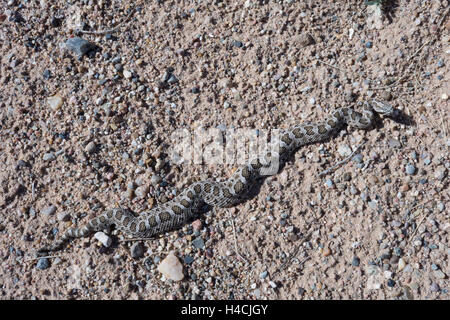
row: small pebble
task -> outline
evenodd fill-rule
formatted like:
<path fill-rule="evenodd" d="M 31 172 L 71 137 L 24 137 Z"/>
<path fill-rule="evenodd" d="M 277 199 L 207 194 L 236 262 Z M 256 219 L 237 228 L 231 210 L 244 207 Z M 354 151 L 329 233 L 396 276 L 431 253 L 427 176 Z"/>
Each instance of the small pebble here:
<path fill-rule="evenodd" d="M 191 264 L 194 260 L 194 258 L 188 255 L 186 255 L 183 259 L 184 263 L 187 264 Z"/>
<path fill-rule="evenodd" d="M 301 32 L 297 37 L 292 40 L 294 40 L 293 42 L 296 48 L 297 47 L 303 47 L 311 45 L 315 43 L 315 41 L 311 35 L 307 33 Z"/>
<path fill-rule="evenodd" d="M 63 212 L 59 212 L 57 215 L 57 220 L 60 221 L 69 221 L 70 219 L 70 214 L 68 212 L 64 211 Z"/>
<path fill-rule="evenodd" d="M 47 207 L 42 210 L 41 209 L 41 213 L 47 216 L 54 214 L 56 211 L 56 206 L 52 205 L 48 207 Z"/>
<path fill-rule="evenodd" d="M 400 188 L 400 192 L 404 193 L 409 190 L 409 184 L 405 183 L 403 184 L 402 184 Z"/>
<path fill-rule="evenodd" d="M 203 239 L 201 237 L 197 237 L 196 239 L 192 241 L 192 244 L 195 248 L 200 249 L 204 249 L 205 245 Z"/>
<path fill-rule="evenodd" d="M 117 70 L 115 71 L 122 72 L 123 70 L 123 65 L 121 63 L 117 63 L 113 65 L 115 66 L 113 67 Z"/>
<path fill-rule="evenodd" d="M 162 273 L 165 277 L 174 281 L 181 281 L 184 277 L 183 271 L 183 267 L 179 260 L 173 253 L 174 252 L 170 252 L 168 256 L 163 260 L 161 262 L 157 267 L 158 271 Z"/>
<path fill-rule="evenodd" d="M 50 263 L 48 259 L 46 258 L 43 258 L 39 259 L 36 265 L 37 268 L 41 270 L 44 270 L 50 267 Z"/>
<path fill-rule="evenodd" d="M 53 152 L 48 153 L 44 154 L 43 159 L 45 161 L 51 161 L 56 159 L 56 158 Z"/>
<path fill-rule="evenodd" d="M 264 272 L 261 272 L 259 276 L 261 278 L 259 279 L 264 279 L 268 276 L 268 272 L 266 271 L 262 271 Z"/>
<path fill-rule="evenodd" d="M 399 256 L 399 257 L 403 255 L 403 250 L 401 248 L 397 247 L 395 247 L 393 251 L 394 251 L 394 255 Z"/>
<path fill-rule="evenodd" d="M 234 40 L 233 42 L 233 46 L 238 47 L 236 48 L 240 48 L 243 47 L 243 43 L 240 41 L 238 41 Z"/>
<path fill-rule="evenodd" d="M 200 91 L 199 87 L 196 86 L 192 88 L 191 91 L 193 94 L 197 94 L 201 92 Z"/>
<path fill-rule="evenodd" d="M 202 223 L 201 220 L 198 219 L 192 222 L 192 226 L 195 231 L 200 231 L 202 227 Z"/>
<path fill-rule="evenodd" d="M 86 145 L 85 150 L 88 153 L 92 153 L 96 150 L 96 146 L 97 147 L 95 143 L 91 141 L 91 142 Z"/>
<path fill-rule="evenodd" d="M 416 170 L 416 167 L 410 164 L 409 163 L 406 167 L 406 172 L 408 175 L 412 175 L 415 174 Z"/>
<path fill-rule="evenodd" d="M 398 271 L 402 271 L 405 268 L 406 264 L 405 260 L 402 258 L 400 258 L 398 262 L 397 269 Z"/>
<path fill-rule="evenodd" d="M 350 181 L 352 177 L 350 172 L 345 172 L 343 175 L 343 180 L 346 181 Z"/>
<path fill-rule="evenodd" d="M 138 187 L 135 191 L 135 195 L 139 198 L 144 199 L 147 195 L 149 191 L 149 187 L 146 185 L 145 185 Z"/>
<path fill-rule="evenodd" d="M 132 73 L 128 70 L 124 70 L 123 72 L 123 76 L 127 79 L 130 79 L 132 77 Z"/>
<path fill-rule="evenodd" d="M 109 236 L 102 232 L 98 232 L 94 234 L 94 238 L 95 238 L 100 242 L 102 243 L 104 247 L 108 247 L 112 244 L 112 240 Z"/>
<path fill-rule="evenodd" d="M 324 257 L 331 255 L 332 252 L 330 248 L 326 247 L 328 248 L 324 248 L 322 253 Z"/>
<path fill-rule="evenodd" d="M 44 69 L 43 76 L 45 79 L 49 79 L 51 77 L 51 73 L 50 70 L 46 69 L 45 71 Z"/>
<path fill-rule="evenodd" d="M 396 139 L 389 139 L 389 147 L 392 148 L 401 148 L 401 143 Z"/>
<path fill-rule="evenodd" d="M 360 265 L 360 259 L 358 257 L 354 257 L 352 261 L 352 265 L 357 267 L 358 266 Z"/>
<path fill-rule="evenodd" d="M 132 258 L 136 259 L 141 258 L 144 254 L 144 248 L 141 242 L 137 242 L 131 246 L 130 251 Z"/>
<path fill-rule="evenodd" d="M 433 282 L 430 287 L 430 290 L 433 292 L 439 292 L 440 288 L 438 284 L 434 282 Z"/>
<path fill-rule="evenodd" d="M 439 270 L 435 270 L 434 273 L 435 277 L 439 279 L 445 279 L 446 277 L 445 273 L 442 270 L 438 269 Z"/>
<path fill-rule="evenodd" d="M 343 157 L 348 157 L 352 152 L 351 148 L 347 145 L 339 145 L 338 150 L 337 150 L 339 154 Z"/>
<path fill-rule="evenodd" d="M 447 169 L 445 167 L 441 166 L 437 167 L 434 174 L 435 179 L 442 180 L 447 176 Z"/>
<path fill-rule="evenodd" d="M 63 98 L 58 94 L 56 94 L 56 95 L 48 97 L 47 100 L 47 104 L 52 110 L 56 111 L 62 106 L 63 102 Z"/>
<path fill-rule="evenodd" d="M 178 82 L 178 80 L 176 76 L 175 75 L 171 75 L 169 79 L 166 81 L 170 84 L 174 84 Z"/>
<path fill-rule="evenodd" d="M 161 177 L 155 174 L 156 175 L 152 175 L 151 179 L 150 177 L 150 182 L 153 186 L 157 186 L 160 182 L 162 180 Z"/>
<path fill-rule="evenodd" d="M 383 92 L 381 95 L 381 99 L 387 101 L 393 100 L 392 99 L 392 94 L 389 92 Z"/>
<path fill-rule="evenodd" d="M 69 38 L 66 42 L 66 48 L 75 53 L 80 57 L 82 56 L 94 48 L 95 46 L 88 41 L 79 37 L 75 37 L 73 38 Z"/>
<path fill-rule="evenodd" d="M 352 161 L 358 163 L 362 163 L 363 161 L 363 156 L 360 154 L 355 155 L 352 159 Z"/>

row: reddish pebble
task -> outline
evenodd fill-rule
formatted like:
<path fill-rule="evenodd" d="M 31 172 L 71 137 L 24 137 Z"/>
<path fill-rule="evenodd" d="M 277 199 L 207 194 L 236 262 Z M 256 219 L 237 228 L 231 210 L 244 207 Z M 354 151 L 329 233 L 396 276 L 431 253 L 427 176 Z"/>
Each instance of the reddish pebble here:
<path fill-rule="evenodd" d="M 202 222 L 198 219 L 194 221 L 193 220 L 192 225 L 193 229 L 197 231 L 200 231 L 202 227 Z"/>

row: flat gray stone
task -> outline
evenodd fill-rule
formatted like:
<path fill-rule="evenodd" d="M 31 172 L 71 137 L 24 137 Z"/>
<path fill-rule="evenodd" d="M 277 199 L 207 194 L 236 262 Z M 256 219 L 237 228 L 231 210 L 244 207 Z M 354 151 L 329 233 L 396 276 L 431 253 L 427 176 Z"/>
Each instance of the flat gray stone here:
<path fill-rule="evenodd" d="M 95 47 L 93 44 L 86 40 L 79 37 L 73 37 L 75 38 L 70 38 L 66 41 L 66 45 L 67 49 L 73 52 L 79 56 L 82 56 L 91 50 Z"/>

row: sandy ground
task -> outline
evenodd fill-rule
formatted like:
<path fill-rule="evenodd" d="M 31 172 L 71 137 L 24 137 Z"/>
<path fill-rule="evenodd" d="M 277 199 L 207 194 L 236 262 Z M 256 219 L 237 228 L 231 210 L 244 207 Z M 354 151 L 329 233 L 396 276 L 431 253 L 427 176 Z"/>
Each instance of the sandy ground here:
<path fill-rule="evenodd" d="M 449 104 L 450 26 L 447 1 L 394 1 L 379 20 L 362 1 L 267 1 L 109 1 L 13 1 L 0 3 L 0 298 L 11 299 L 449 299 L 449 202 L 448 181 L 450 136 L 448 126 Z M 174 144 L 170 134 L 177 129 L 218 128 L 285 128 L 299 122 L 320 120 L 337 107 L 355 104 L 373 97 L 387 101 L 413 119 L 414 124 L 402 124 L 386 118 L 374 131 L 345 131 L 332 141 L 303 147 L 278 175 L 267 179 L 256 197 L 234 208 L 213 210 L 200 217 L 200 221 L 156 239 L 137 243 L 123 241 L 124 236 L 113 230 L 113 243 L 108 249 L 92 237 L 76 240 L 55 257 L 36 259 L 36 249 L 50 242 L 70 226 L 80 226 L 107 208 L 122 206 L 140 212 L 170 199 L 192 181 L 231 176 L 234 165 L 174 164 L 168 155 Z M 112 28 L 120 23 L 117 32 L 79 35 L 97 47 L 81 57 L 62 46 L 79 29 L 95 31 Z M 183 266 L 184 280 L 176 282 L 162 276 L 157 267 L 172 250 Z M 340 161 L 364 141 L 352 159 L 322 178 L 319 173 Z M 130 246 L 142 246 L 143 252 L 132 258 Z M 61 99 L 62 104 L 50 106 L 49 102 Z"/>

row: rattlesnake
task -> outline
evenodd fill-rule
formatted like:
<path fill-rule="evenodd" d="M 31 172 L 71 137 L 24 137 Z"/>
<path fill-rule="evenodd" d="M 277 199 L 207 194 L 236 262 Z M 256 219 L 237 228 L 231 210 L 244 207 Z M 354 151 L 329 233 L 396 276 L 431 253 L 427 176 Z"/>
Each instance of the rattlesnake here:
<path fill-rule="evenodd" d="M 301 146 L 308 144 L 327 140 L 336 134 L 345 125 L 359 129 L 370 129 L 374 123 L 375 114 L 388 116 L 393 115 L 394 110 L 389 104 L 375 100 L 364 103 L 361 113 L 350 107 L 342 107 L 334 111 L 332 115 L 323 121 L 317 123 L 297 125 L 289 129 L 281 131 L 279 140 L 274 143 L 278 145 L 278 151 L 272 149 L 252 159 L 245 165 L 237 169 L 226 182 L 202 181 L 193 183 L 172 200 L 159 205 L 147 212 L 140 213 L 137 217 L 131 211 L 121 208 L 111 209 L 89 221 L 86 225 L 80 228 L 71 228 L 66 231 L 63 236 L 52 245 L 38 250 L 42 252 L 61 250 L 67 241 L 73 238 L 85 237 L 95 231 L 102 230 L 113 225 L 129 237 L 150 237 L 179 228 L 188 222 L 205 204 L 220 207 L 231 207 L 238 204 L 258 179 L 277 173 L 269 171 L 274 159 L 278 159 L 278 163 L 283 164 L 292 153 Z"/>

